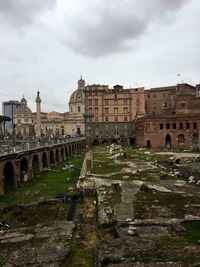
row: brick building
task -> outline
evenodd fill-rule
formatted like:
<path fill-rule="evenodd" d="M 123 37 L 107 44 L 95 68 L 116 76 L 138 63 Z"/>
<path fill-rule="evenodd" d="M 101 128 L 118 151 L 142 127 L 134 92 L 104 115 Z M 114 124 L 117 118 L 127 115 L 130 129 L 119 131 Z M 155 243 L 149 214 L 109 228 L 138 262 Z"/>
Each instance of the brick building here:
<path fill-rule="evenodd" d="M 135 120 L 136 116 L 140 115 L 144 115 L 145 111 L 145 103 L 144 88 L 123 89 L 123 87 L 119 85 L 114 86 L 112 90 L 106 85 L 89 85 L 85 87 L 85 119 L 86 135 L 90 136 L 93 144 L 109 144 L 112 142 L 123 144 L 134 144 L 135 140 Z"/>
<path fill-rule="evenodd" d="M 168 147 L 197 147 L 199 143 L 200 115 L 200 107 L 199 86 L 194 87 L 187 84 L 179 84 L 176 86 L 155 88 L 145 91 L 145 96 L 146 116 L 138 117 L 136 124 L 136 128 L 137 143 L 139 146 L 143 146 L 159 148 Z"/>

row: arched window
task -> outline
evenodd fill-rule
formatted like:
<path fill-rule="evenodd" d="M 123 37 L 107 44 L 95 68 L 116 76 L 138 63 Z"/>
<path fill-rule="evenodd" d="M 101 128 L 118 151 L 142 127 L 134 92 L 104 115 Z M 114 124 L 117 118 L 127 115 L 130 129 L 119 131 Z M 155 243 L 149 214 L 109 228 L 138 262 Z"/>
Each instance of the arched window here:
<path fill-rule="evenodd" d="M 190 129 L 190 123 L 186 123 L 186 129 Z"/>
<path fill-rule="evenodd" d="M 164 127 L 163 123 L 160 123 L 160 130 L 164 129 Z"/>
<path fill-rule="evenodd" d="M 79 105 L 78 108 L 78 112 L 81 112 L 81 109 Z"/>
<path fill-rule="evenodd" d="M 180 123 L 179 126 L 180 129 L 183 129 L 183 123 Z"/>
<path fill-rule="evenodd" d="M 176 123 L 173 123 L 173 129 L 176 129 Z"/>
<path fill-rule="evenodd" d="M 168 122 L 166 125 L 166 129 L 170 129 L 170 124 Z"/>
<path fill-rule="evenodd" d="M 193 124 L 193 129 L 197 129 L 197 123 L 195 121 Z"/>

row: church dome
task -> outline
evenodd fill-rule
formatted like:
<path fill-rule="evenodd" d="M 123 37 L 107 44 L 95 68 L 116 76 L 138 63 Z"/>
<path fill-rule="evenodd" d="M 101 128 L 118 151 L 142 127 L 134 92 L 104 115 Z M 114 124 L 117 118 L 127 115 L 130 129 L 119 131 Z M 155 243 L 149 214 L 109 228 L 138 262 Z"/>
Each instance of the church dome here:
<path fill-rule="evenodd" d="M 78 89 L 72 93 L 71 97 L 70 98 L 69 104 L 72 105 L 70 104 L 83 103 L 85 99 L 84 93 L 85 83 L 85 82 L 82 78 L 81 76 L 81 78 L 78 82 Z"/>
<path fill-rule="evenodd" d="M 24 95 L 20 102 L 21 104 L 27 106 L 27 101 L 24 97 Z"/>

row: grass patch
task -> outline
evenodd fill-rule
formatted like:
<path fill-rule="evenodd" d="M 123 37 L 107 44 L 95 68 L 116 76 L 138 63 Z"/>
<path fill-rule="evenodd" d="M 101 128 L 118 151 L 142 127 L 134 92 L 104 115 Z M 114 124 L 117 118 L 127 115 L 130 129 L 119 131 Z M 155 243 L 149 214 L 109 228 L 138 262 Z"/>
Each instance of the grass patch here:
<path fill-rule="evenodd" d="M 126 166 L 127 165 L 123 165 L 112 162 L 110 159 L 106 162 L 107 161 L 100 163 L 102 162 L 94 161 L 93 166 L 93 172 L 99 174 L 103 174 L 110 173 L 119 172 L 123 169 L 122 168 Z"/>
<path fill-rule="evenodd" d="M 149 192 L 150 193 L 139 192 L 135 195 L 136 199 L 133 204 L 134 204 L 135 210 L 135 216 L 137 219 L 164 218 L 184 218 L 184 216 L 190 212 L 190 214 L 196 215 L 197 213 L 197 209 L 199 208 L 192 207 L 188 207 L 188 205 L 193 204 L 199 204 L 200 199 L 196 197 L 186 196 L 181 194 L 175 193 L 169 192 L 171 193 L 153 191 L 153 193 Z"/>
<path fill-rule="evenodd" d="M 62 267 L 93 267 L 94 265 L 94 253 L 93 249 L 89 248 L 82 249 L 76 248 L 74 248 L 72 252 L 67 256 L 67 259 L 65 263 L 63 263 Z"/>
<path fill-rule="evenodd" d="M 24 227 L 28 227 L 36 225 L 40 223 L 50 223 L 55 221 L 56 220 L 64 220 L 66 216 L 67 210 L 68 205 L 64 203 L 61 203 L 63 202 L 52 205 L 39 205 L 21 209 L 22 208 L 15 208 L 10 210 L 6 213 L 1 214 L 0 217 L 0 221 L 4 221 L 8 223 L 11 229 L 15 228 Z"/>
<path fill-rule="evenodd" d="M 161 237 L 161 243 L 167 246 L 182 246 L 195 245 L 199 245 L 200 243 L 200 221 L 186 221 L 181 224 L 185 227 L 186 231 L 186 232 L 180 236 L 170 237 Z"/>
<path fill-rule="evenodd" d="M 52 169 L 51 171 L 45 172 L 38 175 L 32 179 L 23 184 L 22 188 L 14 188 L 9 190 L 5 196 L 0 196 L 0 208 L 6 205 L 12 205 L 22 203 L 30 203 L 34 201 L 39 201 L 39 200 L 55 198 L 58 195 L 66 192 L 69 187 L 75 187 L 76 185 L 77 179 L 79 176 L 84 156 L 85 155 L 80 156 L 71 158 L 70 160 L 65 161 Z M 74 165 L 74 169 L 65 171 L 62 170 L 62 167 L 69 162 Z"/>

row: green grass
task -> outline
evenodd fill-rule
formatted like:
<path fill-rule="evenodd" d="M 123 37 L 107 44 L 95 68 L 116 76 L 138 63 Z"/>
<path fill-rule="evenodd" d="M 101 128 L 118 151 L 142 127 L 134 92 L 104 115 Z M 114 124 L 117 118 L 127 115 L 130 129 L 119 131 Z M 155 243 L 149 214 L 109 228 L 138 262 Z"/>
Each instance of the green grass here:
<path fill-rule="evenodd" d="M 184 215 L 188 214 L 189 211 L 190 213 L 191 214 L 196 215 L 199 209 L 195 208 L 186 208 L 185 205 L 194 204 L 199 204 L 200 198 L 182 195 L 177 193 L 173 193 L 159 192 L 155 191 L 154 193 L 148 192 L 150 193 L 139 192 L 135 195 L 136 199 L 133 204 L 134 204 L 135 210 L 135 216 L 137 219 L 158 218 L 184 218 Z"/>
<path fill-rule="evenodd" d="M 106 163 L 106 161 L 102 163 L 103 162 L 94 161 L 93 166 L 93 172 L 99 174 L 103 174 L 110 173 L 119 172 L 123 169 L 122 168 L 126 166 L 126 165 L 117 164 L 113 162 L 110 160 L 108 161 Z"/>
<path fill-rule="evenodd" d="M 77 157 L 71 158 L 70 161 L 66 161 L 53 168 L 51 171 L 44 172 L 23 184 L 22 188 L 16 188 L 9 190 L 5 196 L 0 196 L 0 208 L 7 205 L 12 205 L 22 203 L 30 203 L 34 201 L 39 201 L 39 200 L 55 198 L 59 194 L 66 192 L 69 187 L 75 187 L 76 185 L 77 179 L 79 176 L 84 156 L 82 155 Z M 74 169 L 65 171 L 62 170 L 62 167 L 69 162 L 74 165 Z"/>
<path fill-rule="evenodd" d="M 187 231 L 180 236 L 170 237 L 161 237 L 161 243 L 167 246 L 182 246 L 195 245 L 199 245 L 200 243 L 200 221 L 186 221 L 181 224 L 185 227 L 186 230 Z"/>
<path fill-rule="evenodd" d="M 93 249 L 89 248 L 83 248 L 81 249 L 77 247 L 74 247 L 73 249 L 67 257 L 66 263 L 64 263 L 63 262 L 62 267 L 93 267 L 94 265 L 94 253 Z"/>
<path fill-rule="evenodd" d="M 1 256 L 0 254 L 0 267 L 2 267 L 6 264 L 7 260 L 7 258 L 5 256 Z"/>
<path fill-rule="evenodd" d="M 0 221 L 3 220 L 9 224 L 9 228 L 13 228 L 11 229 L 22 227 L 29 227 L 34 226 L 40 223 L 48 223 L 48 224 L 53 222 L 56 220 L 64 220 L 66 217 L 67 210 L 68 206 L 68 204 L 62 202 L 52 205 L 40 205 L 30 208 L 24 209 L 18 208 L 14 208 L 5 213 L 1 214 L 0 217 Z"/>

